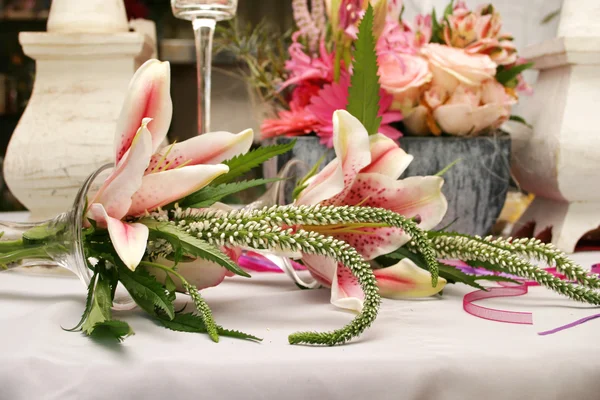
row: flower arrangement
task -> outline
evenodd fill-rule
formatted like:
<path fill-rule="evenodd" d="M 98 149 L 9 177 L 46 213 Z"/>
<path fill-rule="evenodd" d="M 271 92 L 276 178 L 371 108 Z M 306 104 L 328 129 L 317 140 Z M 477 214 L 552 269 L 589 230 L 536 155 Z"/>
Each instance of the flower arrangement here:
<path fill-rule="evenodd" d="M 251 151 L 252 131 L 233 134 L 222 132 L 210 133 L 160 149 L 172 116 L 168 64 L 151 59 L 135 73 L 118 124 L 115 139 L 115 168 L 83 210 L 84 224 L 74 228 L 82 234 L 75 242 L 85 255 L 86 268 L 92 272 L 84 314 L 76 328 L 91 336 L 106 336 L 120 340 L 134 333 L 128 323 L 115 319 L 112 310 L 118 284 L 123 285 L 137 305 L 162 325 L 176 331 L 205 333 L 216 342 L 221 336 L 260 341 L 256 336 L 219 327 L 201 293 L 203 288 L 220 284 L 228 275 L 250 276 L 235 262 L 243 249 L 257 249 L 299 259 L 320 283 L 331 288 L 331 302 L 337 306 L 357 312 L 350 324 L 331 332 L 300 332 L 289 335 L 290 344 L 339 345 L 357 337 L 375 321 L 382 296 L 392 298 L 429 296 L 440 292 L 447 283 L 461 282 L 480 288 L 478 280 L 513 281 L 514 276 L 530 279 L 575 300 L 600 305 L 600 277 L 582 269 L 557 250 L 532 238 L 518 240 L 474 237 L 449 232 L 429 230 L 443 217 L 448 203 L 440 191 L 442 177 L 398 178 L 412 159 L 393 140 L 377 131 L 382 121 L 377 81 L 373 8 L 369 7 L 358 29 L 348 109 L 332 112 L 332 141 L 337 157 L 320 172 L 302 181 L 295 204 L 254 209 L 232 209 L 218 202 L 226 196 L 253 186 L 266 184 L 265 180 L 237 181 L 245 172 L 290 149 L 290 145 L 265 146 Z M 0 263 L 8 267 L 28 257 L 51 258 L 71 244 L 60 242 L 66 226 L 45 224 L 26 231 L 18 241 L 0 240 Z M 492 272 L 488 275 L 470 275 L 443 262 L 451 257 Z M 196 313 L 177 313 L 174 306 L 176 291 L 188 294 L 196 309 Z M 569 280 L 562 280 L 531 262 L 537 259 L 554 266 Z"/>
<path fill-rule="evenodd" d="M 333 147 L 332 115 L 335 110 L 345 108 L 348 103 L 350 80 L 354 61 L 351 56 L 355 43 L 358 25 L 364 15 L 368 4 L 372 4 L 375 14 L 374 28 L 379 79 L 381 84 L 380 99 L 381 133 L 395 140 L 403 133 L 413 135 L 442 135 L 473 136 L 494 130 L 511 117 L 511 107 L 517 102 L 519 94 L 531 92 L 521 73 L 532 65 L 519 57 L 511 36 L 503 32 L 501 16 L 491 4 L 470 11 L 464 1 L 451 2 L 439 18 L 434 10 L 431 14 L 417 16 L 413 22 L 402 19 L 403 5 L 401 0 L 311 0 L 309 9 L 308 0 L 291 0 L 297 27 L 286 55 L 281 52 L 273 53 L 264 68 L 250 64 L 250 81 L 266 100 L 276 97 L 276 116 L 264 120 L 261 127 L 262 138 L 316 134 L 324 146 Z M 267 85 L 259 78 L 270 72 L 271 83 Z M 281 69 L 282 57 L 286 57 L 285 66 Z M 277 69 L 269 69 L 270 65 L 279 65 Z"/>

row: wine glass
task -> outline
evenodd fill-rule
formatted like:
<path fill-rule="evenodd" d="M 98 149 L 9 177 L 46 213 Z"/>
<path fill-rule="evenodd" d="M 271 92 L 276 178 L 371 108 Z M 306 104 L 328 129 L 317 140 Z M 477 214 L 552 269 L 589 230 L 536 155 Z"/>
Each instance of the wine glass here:
<path fill-rule="evenodd" d="M 237 0 L 171 0 L 171 5 L 174 16 L 181 19 L 190 20 L 194 29 L 197 63 L 198 97 L 198 134 L 210 132 L 211 70 L 213 38 L 217 20 L 219 21 L 231 19 L 235 16 L 237 8 Z"/>

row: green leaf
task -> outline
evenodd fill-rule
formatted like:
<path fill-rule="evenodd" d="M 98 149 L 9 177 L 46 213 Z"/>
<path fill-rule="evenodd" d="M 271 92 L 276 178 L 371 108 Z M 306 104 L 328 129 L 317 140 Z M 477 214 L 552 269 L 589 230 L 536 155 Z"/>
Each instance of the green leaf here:
<path fill-rule="evenodd" d="M 48 223 L 29 229 L 23 233 L 23 239 L 26 244 L 33 244 L 42 243 L 50 238 L 55 236 L 66 229 L 66 223 L 60 223 L 52 226 Z"/>
<path fill-rule="evenodd" d="M 254 187 L 263 185 L 281 180 L 280 178 L 275 178 L 271 179 L 257 179 L 246 181 L 221 184 L 217 186 L 207 186 L 182 200 L 178 203 L 183 207 L 198 208 L 206 208 L 211 206 L 223 198 L 232 194 Z"/>
<path fill-rule="evenodd" d="M 168 223 L 163 223 L 150 219 L 143 219 L 140 222 L 146 225 L 150 230 L 151 237 L 159 237 L 168 240 L 171 244 L 178 243 L 186 254 L 190 255 L 214 262 L 234 273 L 241 276 L 250 277 L 248 273 L 243 270 L 218 248 L 198 238 L 178 229 L 176 226 Z"/>
<path fill-rule="evenodd" d="M 501 66 L 497 68 L 497 72 L 495 77 L 498 82 L 505 86 L 506 86 L 512 81 L 517 78 L 519 74 L 528 69 L 533 67 L 534 63 L 532 62 L 523 64 L 517 65 L 507 69 Z"/>
<path fill-rule="evenodd" d="M 367 11 L 359 26 L 358 37 L 355 44 L 353 71 L 349 91 L 347 111 L 359 120 L 364 126 L 370 135 L 377 134 L 382 118 L 377 116 L 379 115 L 380 87 L 378 72 L 377 56 L 375 49 L 375 39 L 373 34 L 374 12 L 373 7 L 369 4 Z"/>
<path fill-rule="evenodd" d="M 102 339 L 106 338 L 119 340 L 117 341 L 121 342 L 126 338 L 134 334 L 134 332 L 130 326 L 126 322 L 117 320 L 106 320 L 108 321 L 99 322 L 94 325 L 93 330 L 90 335 L 95 338 Z"/>
<path fill-rule="evenodd" d="M 87 293 L 85 309 L 80 320 L 76 326 L 72 328 L 68 329 L 62 328 L 66 331 L 72 332 L 77 330 L 81 327 L 88 317 L 90 313 L 92 306 L 93 295 L 96 282 L 98 275 L 95 271 L 89 283 Z"/>
<path fill-rule="evenodd" d="M 198 315 L 190 313 L 185 313 L 183 314 L 177 314 L 173 320 L 169 320 L 161 316 L 158 317 L 158 321 L 165 327 L 173 331 L 195 333 L 207 333 L 205 325 L 201 318 Z M 217 328 L 220 336 L 256 341 L 261 341 L 263 340 L 258 337 L 234 330 L 228 330 L 218 326 Z"/>
<path fill-rule="evenodd" d="M 512 121 L 514 121 L 525 125 L 530 128 L 532 128 L 532 126 L 526 122 L 526 121 L 523 117 L 515 115 L 512 115 L 508 118 Z"/>
<path fill-rule="evenodd" d="M 176 286 L 174 282 L 169 273 L 165 273 L 165 287 L 168 292 L 168 297 L 171 302 L 174 302 L 176 299 Z"/>
<path fill-rule="evenodd" d="M 462 158 L 458 158 L 444 168 L 436 174 L 434 175 L 440 177 L 444 175 L 453 167 L 457 164 L 462 161 Z"/>
<path fill-rule="evenodd" d="M 262 146 L 245 154 L 237 156 L 223 163 L 229 166 L 229 172 L 215 179 L 211 184 L 212 186 L 230 182 L 241 176 L 252 169 L 261 165 L 268 160 L 274 157 L 292 150 L 296 142 L 295 140 L 285 144 L 266 146 Z"/>
<path fill-rule="evenodd" d="M 293 194 L 294 201 L 300 194 L 308 185 L 306 182 L 315 175 L 316 175 L 318 171 L 320 166 L 325 159 L 326 155 L 325 153 L 313 166 L 309 172 L 300 180 L 294 189 Z"/>
<path fill-rule="evenodd" d="M 111 309 L 112 305 L 111 288 L 107 280 L 103 279 L 100 275 L 95 287 L 91 309 L 85 321 L 82 325 L 82 329 L 87 335 L 92 335 L 96 325 L 111 319 Z"/>
<path fill-rule="evenodd" d="M 173 303 L 162 284 L 159 283 L 154 276 L 150 275 L 149 272 L 142 268 L 139 268 L 135 271 L 131 271 L 126 267 L 120 267 L 119 271 L 120 281 L 130 293 L 134 293 L 138 296 L 150 302 L 155 306 L 162 310 L 172 319 L 175 315 Z"/>

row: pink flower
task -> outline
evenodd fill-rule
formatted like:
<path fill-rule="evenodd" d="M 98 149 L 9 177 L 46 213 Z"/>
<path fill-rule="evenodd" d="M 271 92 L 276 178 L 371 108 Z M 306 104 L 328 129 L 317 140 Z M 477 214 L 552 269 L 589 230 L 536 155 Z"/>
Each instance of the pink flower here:
<path fill-rule="evenodd" d="M 407 23 L 392 19 L 387 20 L 382 33 L 377 42 L 377 55 L 404 53 L 413 54 L 417 54 L 420 48 L 430 41 L 432 33 L 432 20 L 430 15 L 424 16 L 419 14 L 415 19 L 414 27 Z"/>
<path fill-rule="evenodd" d="M 357 39 L 358 27 L 360 22 L 364 15 L 369 3 L 373 6 L 374 12 L 374 33 L 376 37 L 379 37 L 390 12 L 392 16 L 399 15 L 402 5 L 402 0 L 325 0 L 327 12 L 331 26 L 335 35 L 338 36 L 338 33 L 343 33 L 342 39 L 347 39 L 346 42 Z"/>
<path fill-rule="evenodd" d="M 428 63 L 425 59 L 419 56 L 399 53 L 383 55 L 378 57 L 380 81 L 381 86 L 386 92 L 394 97 L 393 108 L 405 111 L 409 110 L 418 104 L 419 99 L 426 84 L 431 81 L 432 75 L 429 70 Z"/>
<path fill-rule="evenodd" d="M 508 65 L 514 63 L 517 57 L 516 49 L 510 35 L 501 34 L 502 22 L 500 15 L 491 4 L 478 7 L 477 12 L 472 12 L 466 7 L 465 3 L 461 1 L 456 4 L 452 14 L 443 22 L 444 26 L 443 33 L 445 43 L 449 46 L 463 48 L 468 52 L 472 54 L 487 54 L 497 65 Z"/>
<path fill-rule="evenodd" d="M 393 140 L 381 134 L 370 136 L 360 122 L 346 111 L 338 110 L 333 115 L 333 142 L 337 157 L 310 181 L 309 186 L 301 192 L 297 200 L 298 205 L 320 205 L 351 206 L 360 205 L 372 207 L 381 207 L 409 217 L 420 216 L 420 226 L 424 229 L 432 229 L 442 220 L 447 208 L 447 202 L 441 191 L 443 180 L 439 177 L 414 177 L 398 180 L 413 158 L 405 153 Z M 333 304 L 343 308 L 358 310 L 362 308 L 363 293 L 345 266 L 323 256 L 304 255 L 302 259 L 314 278 L 332 288 L 331 299 Z M 385 227 L 355 227 L 332 227 L 326 233 L 346 242 L 358 250 L 365 259 L 370 260 L 395 250 L 411 239 L 400 229 Z M 409 261 L 381 270 L 377 274 L 378 284 L 383 295 L 394 297 L 428 296 L 439 292 L 446 283 L 442 280 L 435 288 L 431 288 L 431 278 L 427 272 L 418 272 L 418 268 Z"/>
<path fill-rule="evenodd" d="M 288 50 L 291 58 L 286 63 L 286 69 L 290 72 L 290 76 L 282 85 L 279 89 L 280 91 L 291 85 L 297 85 L 314 82 L 321 83 L 333 81 L 333 64 L 334 54 L 327 51 L 324 41 L 320 42 L 319 55 L 315 58 L 305 53 L 303 45 L 297 41 L 299 31 L 293 37 L 293 41 Z"/>
<path fill-rule="evenodd" d="M 287 111 L 279 111 L 277 119 L 265 119 L 261 125 L 261 138 L 264 139 L 285 135 L 294 136 L 312 133 L 317 128 L 319 121 L 310 111 L 305 108 L 294 108 L 294 109 Z"/>
<path fill-rule="evenodd" d="M 144 224 L 123 222 L 123 218 L 139 216 L 184 197 L 208 185 L 214 178 L 227 172 L 229 168 L 221 162 L 249 150 L 253 137 L 252 129 L 236 135 L 225 132 L 210 133 L 164 148 L 160 148 L 169 127 L 172 115 L 172 105 L 170 95 L 170 71 L 169 64 L 150 59 L 140 67 L 132 79 L 117 125 L 115 137 L 115 168 L 91 201 L 87 217 L 96 221 L 99 228 L 107 229 L 116 252 L 125 265 L 133 270 L 138 266 L 145 253 L 149 230 Z"/>
<path fill-rule="evenodd" d="M 321 143 L 331 148 L 333 145 L 333 133 L 334 129 L 332 119 L 335 111 L 341 109 L 345 109 L 348 103 L 348 97 L 350 82 L 350 78 L 348 74 L 343 74 L 340 78 L 339 82 L 326 85 L 320 91 L 318 95 L 313 97 L 310 104 L 307 108 L 309 112 L 313 114 L 318 121 L 315 130 L 317 134 L 321 139 Z M 394 98 L 383 90 L 380 93 L 380 108 L 379 115 L 383 118 L 379 132 L 393 139 L 400 137 L 401 133 L 390 125 L 393 122 L 397 122 L 402 120 L 402 116 L 400 112 L 389 110 Z"/>

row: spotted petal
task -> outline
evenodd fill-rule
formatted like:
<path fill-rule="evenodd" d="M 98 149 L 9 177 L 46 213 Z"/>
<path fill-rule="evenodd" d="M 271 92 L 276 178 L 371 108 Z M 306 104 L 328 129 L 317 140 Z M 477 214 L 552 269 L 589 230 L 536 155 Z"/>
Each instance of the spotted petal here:
<path fill-rule="evenodd" d="M 118 256 L 129 269 L 135 270 L 141 261 L 145 253 L 149 234 L 149 230 L 145 225 L 138 223 L 125 223 L 118 219 L 109 216 L 102 205 L 96 203 L 91 206 L 88 213 L 88 217 L 96 221 L 99 227 L 107 229 L 113 246 Z"/>
<path fill-rule="evenodd" d="M 141 121 L 145 118 L 153 118 L 148 128 L 152 134 L 153 153 L 156 151 L 166 136 L 172 117 L 172 103 L 170 95 L 170 67 L 168 62 L 162 62 L 153 59 L 146 62 L 139 68 L 131 80 L 123 106 L 117 124 L 115 135 L 115 152 L 116 162 L 119 162 L 129 149 Z"/>
<path fill-rule="evenodd" d="M 447 201 L 441 190 L 443 178 L 431 176 L 425 177 L 412 177 L 397 181 L 382 174 L 366 173 L 358 176 L 351 190 L 343 203 L 351 206 L 361 204 L 365 206 L 385 208 L 410 218 L 418 215 L 421 220 L 420 227 L 424 229 L 434 228 L 442 219 L 447 209 Z M 394 228 L 363 228 L 364 233 L 351 233 L 336 235 L 337 238 L 345 241 L 358 250 L 365 259 L 369 260 L 393 251 L 407 242 L 409 238 L 402 230 Z"/>
<path fill-rule="evenodd" d="M 234 134 L 227 132 L 213 132 L 204 134 L 174 145 L 165 147 L 158 153 L 153 156 L 148 169 L 148 173 L 154 170 L 169 169 L 173 169 L 185 163 L 187 165 L 210 164 L 218 164 L 241 154 L 245 154 L 251 147 L 253 140 L 253 133 L 252 129 L 248 129 L 238 134 Z"/>
<path fill-rule="evenodd" d="M 131 199 L 134 194 L 142 185 L 142 178 L 144 171 L 147 167 L 152 153 L 152 138 L 147 126 L 150 121 L 149 119 L 144 119 L 132 143 L 130 148 L 112 173 L 104 183 L 91 203 L 98 203 L 103 204 L 108 214 L 114 218 L 121 219 L 125 216 L 131 205 Z"/>
<path fill-rule="evenodd" d="M 408 154 L 402 149 L 398 145 L 395 141 L 382 134 L 378 134 L 370 136 L 370 148 L 372 161 L 368 166 L 362 169 L 361 173 L 378 173 L 386 175 L 394 179 L 399 178 L 412 161 L 414 157 Z"/>
<path fill-rule="evenodd" d="M 422 269 L 417 266 L 409 259 L 403 259 L 398 263 L 390 267 L 374 270 L 380 295 L 383 297 L 395 299 L 416 298 L 428 297 L 439 293 L 446 286 L 446 280 L 440 277 L 436 286 L 432 288 L 431 281 L 431 276 L 429 272 Z"/>
<path fill-rule="evenodd" d="M 157 173 L 150 174 L 143 177 L 141 188 L 136 192 L 132 198 L 132 203 L 127 215 L 137 216 L 183 198 L 192 193 L 204 187 L 217 177 L 228 172 L 229 168 L 225 165 L 219 164 L 217 165 L 199 165 L 189 166 Z"/>

